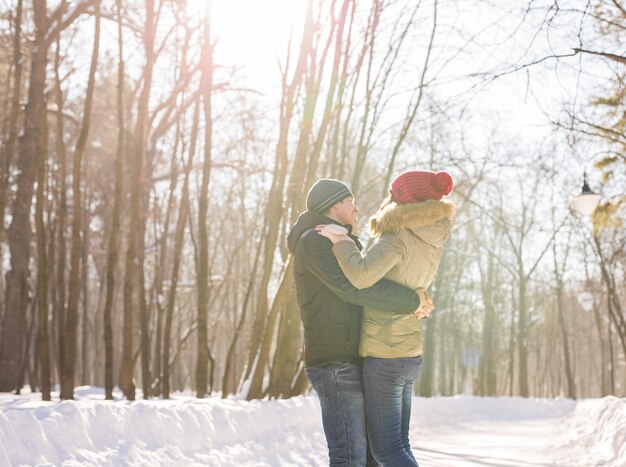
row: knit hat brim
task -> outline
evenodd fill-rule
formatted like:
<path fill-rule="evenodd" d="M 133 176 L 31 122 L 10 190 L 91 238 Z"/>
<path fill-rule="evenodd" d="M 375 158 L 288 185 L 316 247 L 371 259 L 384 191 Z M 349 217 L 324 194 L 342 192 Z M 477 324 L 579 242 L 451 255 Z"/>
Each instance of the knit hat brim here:
<path fill-rule="evenodd" d="M 306 202 L 308 210 L 320 213 L 323 213 L 336 204 L 353 195 L 349 188 L 342 181 L 331 179 L 319 179 L 309 191 Z"/>

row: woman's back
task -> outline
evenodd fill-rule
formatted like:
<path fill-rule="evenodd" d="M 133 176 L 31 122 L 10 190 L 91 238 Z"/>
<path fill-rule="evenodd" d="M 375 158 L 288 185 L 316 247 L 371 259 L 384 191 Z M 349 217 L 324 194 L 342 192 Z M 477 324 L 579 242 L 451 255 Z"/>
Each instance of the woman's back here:
<path fill-rule="evenodd" d="M 426 289 L 432 284 L 440 261 L 443 245 L 449 236 L 451 228 L 451 222 L 454 212 L 454 204 L 448 201 L 442 201 L 430 200 L 422 203 L 399 205 L 392 202 L 372 219 L 372 227 L 373 233 L 380 236 L 379 241 L 394 241 L 386 238 L 394 236 L 402 242 L 405 251 L 403 256 L 393 268 L 384 277 L 413 289 L 422 288 Z"/>
<path fill-rule="evenodd" d="M 443 245 L 449 236 L 456 205 L 448 201 L 431 200 L 418 203 L 404 204 L 389 203 L 371 219 L 372 234 L 379 236 L 377 243 L 368 250 L 364 257 L 356 254 L 354 248 L 347 242 L 337 243 L 333 248 L 342 269 L 350 281 L 358 288 L 369 287 L 383 276 L 410 288 L 428 288 L 434 279 L 441 257 Z M 360 351 L 361 356 L 373 356 L 383 358 L 412 357 L 421 355 L 423 342 L 420 332 L 419 320 L 412 315 L 403 315 L 379 311 L 365 306 L 361 330 Z"/>

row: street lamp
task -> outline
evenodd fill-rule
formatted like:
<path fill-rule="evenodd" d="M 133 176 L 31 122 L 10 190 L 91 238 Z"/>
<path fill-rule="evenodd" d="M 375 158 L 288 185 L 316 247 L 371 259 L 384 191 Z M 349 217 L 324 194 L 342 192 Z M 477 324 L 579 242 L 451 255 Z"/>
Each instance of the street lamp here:
<path fill-rule="evenodd" d="M 584 215 L 591 215 L 594 211 L 599 203 L 602 196 L 599 194 L 593 192 L 590 188 L 587 182 L 587 176 L 585 170 L 582 189 L 581 193 L 571 198 L 571 202 L 573 209 Z"/>
<path fill-rule="evenodd" d="M 573 209 L 582 214 L 589 216 L 595 211 L 602 197 L 602 195 L 593 192 L 590 188 L 587 182 L 587 168 L 589 163 L 595 158 L 600 155 L 613 154 L 613 155 L 626 161 L 626 156 L 621 153 L 613 151 L 601 151 L 591 156 L 585 164 L 584 169 L 583 186 L 580 194 L 572 197 L 570 201 Z"/>

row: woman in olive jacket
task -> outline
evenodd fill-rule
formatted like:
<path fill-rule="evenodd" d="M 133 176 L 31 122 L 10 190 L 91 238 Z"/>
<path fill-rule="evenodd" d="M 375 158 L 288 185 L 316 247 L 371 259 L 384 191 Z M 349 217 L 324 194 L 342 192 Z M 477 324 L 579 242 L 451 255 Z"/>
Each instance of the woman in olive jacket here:
<path fill-rule="evenodd" d="M 365 253 L 361 253 L 354 242 L 348 237 L 320 229 L 320 233 L 333 241 L 333 252 L 344 274 L 356 288 L 367 288 L 383 277 L 413 289 L 427 289 L 433 281 L 441 258 L 443 246 L 449 235 L 456 205 L 442 198 L 451 192 L 453 181 L 447 172 L 410 171 L 402 174 L 392 182 L 389 196 L 371 219 L 371 234 L 378 240 Z M 364 357 L 363 378 L 368 436 L 374 457 L 381 465 L 416 466 L 416 461 L 410 449 L 409 428 L 412 388 L 421 368 L 423 340 L 420 331 L 418 316 L 384 312 L 365 306 L 362 321 L 359 354 Z"/>

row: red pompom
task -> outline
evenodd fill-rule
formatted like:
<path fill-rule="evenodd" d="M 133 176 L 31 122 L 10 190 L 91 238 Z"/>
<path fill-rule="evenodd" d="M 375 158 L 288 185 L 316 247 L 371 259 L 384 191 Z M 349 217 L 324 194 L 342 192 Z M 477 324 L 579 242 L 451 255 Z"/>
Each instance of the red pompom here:
<path fill-rule="evenodd" d="M 446 196 L 452 191 L 453 185 L 453 181 L 451 176 L 446 172 L 439 172 L 435 175 L 433 184 L 435 188 L 442 196 Z"/>

